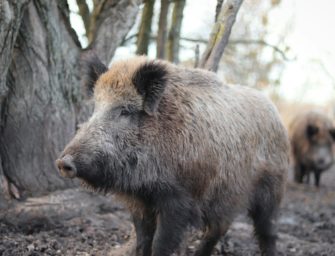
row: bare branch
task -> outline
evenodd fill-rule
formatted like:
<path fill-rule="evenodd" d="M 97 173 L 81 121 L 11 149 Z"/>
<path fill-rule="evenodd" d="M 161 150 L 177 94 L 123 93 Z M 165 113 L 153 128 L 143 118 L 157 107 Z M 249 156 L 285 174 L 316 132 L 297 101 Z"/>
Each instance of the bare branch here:
<path fill-rule="evenodd" d="M 320 66 L 322 70 L 327 76 L 329 78 L 333 84 L 334 86 L 335 84 L 335 77 L 328 69 L 324 63 L 324 62 L 319 59 L 312 59 L 312 61 L 316 63 Z"/>
<path fill-rule="evenodd" d="M 208 40 L 199 38 L 193 38 L 181 37 L 180 40 L 181 40 L 194 43 L 199 44 L 197 43 L 207 44 L 208 42 Z"/>
<path fill-rule="evenodd" d="M 235 40 L 231 40 L 230 39 L 229 44 L 256 44 L 272 48 L 273 50 L 281 55 L 284 60 L 288 61 L 292 61 L 294 59 L 289 59 L 286 55 L 285 51 L 282 50 L 278 47 L 267 42 L 263 40 L 259 40 L 245 39 L 237 39 Z"/>
<path fill-rule="evenodd" d="M 263 46 L 272 48 L 275 52 L 279 53 L 284 60 L 287 61 L 292 61 L 296 59 L 287 57 L 286 52 L 278 47 L 278 46 L 271 44 L 264 40 L 244 39 L 231 39 L 228 44 L 230 45 L 243 44 L 249 45 L 251 44 L 255 44 Z M 180 37 L 180 40 L 197 44 L 207 44 L 208 40 L 200 38 L 196 38 Z M 137 37 L 137 34 L 133 34 L 126 38 L 125 38 L 122 44 L 125 44 L 134 38 Z M 157 36 L 152 36 L 151 35 L 150 40 L 157 40 Z"/>
<path fill-rule="evenodd" d="M 211 33 L 209 42 L 200 62 L 200 67 L 208 70 L 217 71 L 219 62 L 223 54 L 225 48 L 228 43 L 228 41 L 231 31 L 231 29 L 235 21 L 237 13 L 243 1 L 244 0 L 229 0 L 224 3 L 221 11 L 217 21 L 214 26 Z"/>
<path fill-rule="evenodd" d="M 76 32 L 72 27 L 70 21 L 70 12 L 67 0 L 58 0 L 57 5 L 60 12 L 61 16 L 66 28 L 73 40 L 77 47 L 81 48 L 81 44 L 79 40 L 78 36 Z"/>
<path fill-rule="evenodd" d="M 134 34 L 133 34 L 127 37 L 122 40 L 121 45 L 125 45 L 130 41 L 138 36 L 138 33 Z M 149 39 L 155 38 L 156 40 L 156 37 L 152 37 Z"/>

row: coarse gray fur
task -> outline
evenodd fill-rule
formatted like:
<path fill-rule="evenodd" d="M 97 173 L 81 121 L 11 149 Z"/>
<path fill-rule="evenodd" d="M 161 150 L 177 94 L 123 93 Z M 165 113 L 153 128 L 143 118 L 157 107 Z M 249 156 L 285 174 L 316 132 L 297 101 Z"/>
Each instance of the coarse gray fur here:
<path fill-rule="evenodd" d="M 187 226 L 191 224 L 196 226 L 203 223 L 206 230 L 203 241 L 195 255 L 209 255 L 220 236 L 224 235 L 235 216 L 242 211 L 248 211 L 255 224 L 255 233 L 259 240 L 262 255 L 276 255 L 274 221 L 283 194 L 289 159 L 289 144 L 286 131 L 274 106 L 267 98 L 255 90 L 236 85 L 223 85 L 215 74 L 198 69 L 188 69 L 179 67 L 164 61 L 149 61 L 143 57 L 137 57 L 129 60 L 117 62 L 94 83 L 95 112 L 87 123 L 83 124 L 74 138 L 66 147 L 57 163 L 64 176 L 79 177 L 89 186 L 97 190 L 116 193 L 129 207 L 133 214 L 137 237 L 137 255 L 165 256 L 170 255 L 177 250 Z M 75 169 L 75 175 L 66 174 L 68 169 Z M 64 157 L 72 163 L 63 162 Z"/>

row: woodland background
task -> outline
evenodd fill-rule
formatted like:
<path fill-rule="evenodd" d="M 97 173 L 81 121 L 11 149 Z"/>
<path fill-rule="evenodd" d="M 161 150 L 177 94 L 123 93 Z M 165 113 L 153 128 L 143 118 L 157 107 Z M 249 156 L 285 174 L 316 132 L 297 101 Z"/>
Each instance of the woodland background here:
<path fill-rule="evenodd" d="M 67 209 L 79 214 L 75 204 L 70 207 L 65 202 L 69 199 L 87 201 L 82 209 L 89 209 L 96 206 L 91 194 L 74 193 L 78 183 L 60 178 L 53 161 L 76 131 L 76 126 L 89 117 L 92 110 L 91 103 L 85 100 L 80 85 L 80 57 L 88 50 L 93 49 L 104 63 L 109 64 L 115 60 L 137 54 L 145 54 L 152 58 L 165 59 L 184 66 L 204 68 L 216 72 L 224 82 L 250 86 L 260 90 L 272 98 L 279 109 L 286 124 L 301 110 L 318 107 L 334 118 L 335 102 L 334 92 L 335 86 L 335 55 L 332 49 L 335 44 L 335 36 L 332 29 L 335 21 L 331 12 L 334 3 L 329 0 L 290 1 L 286 0 L 143 0 L 0 0 L 0 211 L 2 219 L 17 224 L 11 217 L 20 215 L 29 216 L 25 223 L 31 222 L 38 214 L 46 216 L 61 216 Z M 289 205 L 298 198 L 311 198 L 321 204 L 304 205 L 293 210 L 298 217 L 301 209 L 308 215 L 311 209 L 325 209 L 326 220 L 316 219 L 332 225 L 334 204 L 321 201 L 326 198 L 335 199 L 332 173 L 326 181 L 326 189 L 317 194 L 305 188 L 294 188 L 288 191 L 292 195 L 285 205 L 287 215 L 292 210 Z M 334 227 L 329 225 L 324 240 L 320 245 L 327 249 L 331 239 L 327 232 Z M 307 244 L 301 254 L 308 252 L 315 244 Z M 37 213 L 33 205 L 38 206 L 42 212 Z M 301 235 L 306 238 L 305 230 L 303 225 Z M 104 211 L 117 211 L 119 205 L 115 208 Z M 107 203 L 101 203 L 99 207 L 106 207 Z M 33 223 L 30 229 L 35 230 Z M 287 218 L 283 221 L 293 221 Z M 49 219 L 46 225 L 50 227 Z M 292 252 L 294 256 L 300 253 Z"/>

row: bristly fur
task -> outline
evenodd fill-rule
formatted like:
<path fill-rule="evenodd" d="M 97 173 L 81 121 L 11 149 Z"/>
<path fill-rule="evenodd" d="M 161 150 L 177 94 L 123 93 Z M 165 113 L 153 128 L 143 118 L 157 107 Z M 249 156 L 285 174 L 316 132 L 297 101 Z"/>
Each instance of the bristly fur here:
<path fill-rule="evenodd" d="M 85 180 L 85 186 L 102 193 L 112 192 L 125 201 L 133 215 L 137 238 L 136 255 L 170 256 L 177 250 L 189 226 L 203 224 L 207 230 L 203 240 L 195 255 L 210 255 L 219 238 L 226 233 L 235 216 L 243 209 L 249 209 L 263 254 L 267 256 L 275 256 L 275 231 L 274 222 L 284 189 L 289 160 L 289 143 L 285 129 L 273 104 L 256 91 L 245 87 L 224 85 L 215 74 L 198 69 L 190 69 L 179 67 L 162 60 L 151 61 L 142 56 L 131 59 L 114 62 L 109 70 L 97 80 L 94 90 L 94 97 L 97 108 L 90 120 L 84 124 L 64 150 L 61 157 L 72 155 L 77 177 Z"/>
<path fill-rule="evenodd" d="M 294 166 L 294 180 L 299 183 L 305 182 L 309 183 L 309 177 L 311 173 L 314 173 L 314 177 L 315 185 L 318 186 L 320 181 L 322 172 L 330 168 L 334 161 L 331 143 L 334 143 L 335 128 L 331 119 L 321 112 L 313 110 L 301 114 L 294 119 L 290 126 L 290 132 L 292 151 Z M 328 164 L 324 165 L 323 167 L 317 166 L 317 159 L 321 157 L 318 153 L 318 148 L 322 147 L 329 149 L 323 152 L 322 157 Z"/>
<path fill-rule="evenodd" d="M 159 62 L 151 61 L 145 63 L 137 69 L 132 78 L 132 81 L 138 92 L 144 98 L 143 105 L 144 110 L 150 115 L 154 115 L 153 114 L 157 109 L 157 108 L 166 86 L 167 76 L 168 73 L 165 66 Z"/>
<path fill-rule="evenodd" d="M 81 74 L 85 74 L 85 76 L 82 81 L 84 90 L 87 97 L 91 97 L 93 95 L 94 89 L 95 84 L 99 77 L 108 70 L 107 66 L 102 63 L 95 52 L 90 50 L 90 51 L 84 53 L 82 56 L 80 65 L 82 70 Z"/>

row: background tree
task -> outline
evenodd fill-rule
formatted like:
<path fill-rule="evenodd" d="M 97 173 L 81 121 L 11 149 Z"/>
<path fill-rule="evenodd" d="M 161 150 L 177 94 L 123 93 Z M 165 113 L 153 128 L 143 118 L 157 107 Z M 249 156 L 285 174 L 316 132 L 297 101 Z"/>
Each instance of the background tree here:
<path fill-rule="evenodd" d="M 167 32 L 168 18 L 168 14 L 169 10 L 170 0 L 161 0 L 160 13 L 158 25 L 157 40 L 156 57 L 160 59 L 165 59 L 165 52 L 166 44 Z"/>
<path fill-rule="evenodd" d="M 276 89 L 274 88 L 269 88 L 269 85 L 275 86 L 280 83 L 281 76 L 285 63 L 294 59 L 290 55 L 289 48 L 285 43 L 290 27 L 290 23 L 289 18 L 286 24 L 283 24 L 281 33 L 272 34 L 270 30 L 273 25 L 271 23 L 271 17 L 280 3 L 280 1 L 270 1 L 266 2 L 258 0 L 251 2 L 245 2 L 240 12 L 224 54 L 221 60 L 221 68 L 218 73 L 229 83 L 242 84 L 260 88 Z"/>
<path fill-rule="evenodd" d="M 183 13 L 185 5 L 185 0 L 174 0 L 174 4 L 173 9 L 171 24 L 168 36 L 167 47 L 167 59 L 172 62 L 177 63 L 179 62 L 179 47 L 182 21 L 183 19 Z"/>
<path fill-rule="evenodd" d="M 41 0 L 12 1 L 4 0 L 0 2 L 0 67 L 1 71 L 0 86 L 0 179 L 0 202 L 4 207 L 5 197 L 10 196 L 34 195 L 53 190 L 67 187 L 73 183 L 66 181 L 59 176 L 54 165 L 54 160 L 65 144 L 74 135 L 76 124 L 88 115 L 87 108 L 83 108 L 83 101 L 79 84 L 79 61 L 83 51 L 76 34 L 70 25 L 68 4 L 66 0 L 53 1 Z M 95 0 L 92 16 L 94 21 L 89 24 L 92 35 L 90 45 L 105 63 L 109 62 L 116 48 L 133 24 L 141 1 L 127 0 Z"/>
<path fill-rule="evenodd" d="M 139 30 L 137 37 L 137 49 L 136 54 L 142 55 L 143 54 L 147 55 L 148 54 L 148 50 L 150 39 L 151 33 L 151 29 L 153 14 L 155 0 L 145 0 L 144 3 L 145 3 L 142 14 L 141 19 Z"/>
<path fill-rule="evenodd" d="M 232 27 L 235 22 L 236 16 L 243 1 L 244 0 L 228 0 L 223 3 L 219 0 L 217 5 L 216 12 L 216 22 L 212 30 L 207 47 L 202 57 L 200 62 L 199 67 L 206 69 L 217 72 L 219 63 L 229 39 Z M 220 6 L 222 6 L 220 11 L 219 13 Z"/>

